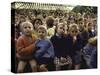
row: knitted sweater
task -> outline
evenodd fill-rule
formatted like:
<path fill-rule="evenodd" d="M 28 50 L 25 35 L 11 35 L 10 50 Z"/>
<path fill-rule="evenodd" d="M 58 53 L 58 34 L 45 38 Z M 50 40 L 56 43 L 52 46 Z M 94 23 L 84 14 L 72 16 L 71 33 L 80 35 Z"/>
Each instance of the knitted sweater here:
<path fill-rule="evenodd" d="M 67 48 L 68 45 L 67 40 L 64 36 L 61 36 L 57 34 L 55 34 L 55 35 L 50 38 L 52 39 L 50 39 L 54 47 L 55 56 L 58 57 L 65 57 L 69 54 L 69 50 Z"/>
<path fill-rule="evenodd" d="M 54 49 L 49 39 L 38 39 L 36 43 L 36 46 L 38 49 L 35 54 L 35 55 L 37 59 L 40 58 L 44 57 L 45 58 L 54 58 Z"/>
<path fill-rule="evenodd" d="M 80 35 L 75 36 L 77 37 L 77 39 L 75 43 L 73 43 L 73 37 L 69 35 L 66 37 L 67 41 L 65 42 L 69 43 L 67 45 L 67 49 L 71 52 L 69 52 L 71 56 L 74 56 L 78 50 L 79 52 L 83 47 L 83 41 L 80 36 Z"/>
<path fill-rule="evenodd" d="M 83 48 L 83 55 L 86 62 L 90 69 L 91 68 L 96 68 L 97 62 L 97 47 L 89 43 Z"/>
<path fill-rule="evenodd" d="M 30 59 L 33 57 L 33 53 L 35 49 L 35 45 L 36 37 L 35 35 L 32 35 L 32 37 L 30 41 L 29 38 L 27 36 L 23 35 L 19 37 L 17 43 L 16 48 L 17 46 L 17 56 L 18 58 L 23 60 Z"/>

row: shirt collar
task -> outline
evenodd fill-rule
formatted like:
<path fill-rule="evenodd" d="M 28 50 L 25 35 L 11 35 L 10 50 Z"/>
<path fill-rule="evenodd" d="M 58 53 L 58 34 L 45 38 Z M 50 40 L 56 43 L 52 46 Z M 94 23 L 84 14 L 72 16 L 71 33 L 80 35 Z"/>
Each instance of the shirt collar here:
<path fill-rule="evenodd" d="M 58 38 L 62 38 L 60 37 L 62 36 L 56 33 L 56 35 Z"/>

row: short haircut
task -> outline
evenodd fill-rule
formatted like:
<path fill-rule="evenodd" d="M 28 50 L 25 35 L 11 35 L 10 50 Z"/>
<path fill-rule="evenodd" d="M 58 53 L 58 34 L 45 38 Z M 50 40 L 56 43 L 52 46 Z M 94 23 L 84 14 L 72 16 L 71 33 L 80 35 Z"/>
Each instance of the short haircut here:
<path fill-rule="evenodd" d="M 37 20 L 41 22 L 41 26 L 43 24 L 42 19 L 39 17 L 38 17 L 34 19 L 33 24 L 34 25 Z"/>
<path fill-rule="evenodd" d="M 69 27 L 69 31 L 73 30 L 71 29 L 74 28 L 77 30 L 79 30 L 79 29 L 78 25 L 74 23 L 75 24 L 71 24 Z"/>
<path fill-rule="evenodd" d="M 46 23 L 48 28 L 49 28 L 53 27 L 54 23 L 54 18 L 52 16 L 48 16 L 46 19 Z"/>
<path fill-rule="evenodd" d="M 65 24 L 63 23 L 58 23 L 57 27 L 56 25 L 55 33 L 56 33 L 59 26 L 61 26 L 65 27 Z"/>

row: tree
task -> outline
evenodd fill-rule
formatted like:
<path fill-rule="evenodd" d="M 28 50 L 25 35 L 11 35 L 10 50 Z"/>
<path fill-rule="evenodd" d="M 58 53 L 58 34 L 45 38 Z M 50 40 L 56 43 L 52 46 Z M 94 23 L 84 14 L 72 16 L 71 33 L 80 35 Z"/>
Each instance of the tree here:
<path fill-rule="evenodd" d="M 92 13 L 97 14 L 97 7 L 91 6 L 77 6 L 75 7 L 74 7 L 72 11 L 78 13 L 85 13 L 83 12 L 88 13 Z"/>

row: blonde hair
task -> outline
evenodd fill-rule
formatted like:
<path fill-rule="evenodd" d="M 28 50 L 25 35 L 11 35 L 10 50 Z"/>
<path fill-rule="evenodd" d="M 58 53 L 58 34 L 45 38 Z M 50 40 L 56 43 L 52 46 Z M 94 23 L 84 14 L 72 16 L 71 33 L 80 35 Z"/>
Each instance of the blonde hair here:
<path fill-rule="evenodd" d="M 69 27 L 69 31 L 73 30 L 71 29 L 74 28 L 79 31 L 79 29 L 78 25 L 74 23 L 75 24 L 70 24 Z"/>
<path fill-rule="evenodd" d="M 27 24 L 31 25 L 32 29 L 33 27 L 33 26 L 31 22 L 27 21 L 23 22 L 22 22 L 20 26 L 21 32 L 23 30 L 23 26 Z"/>
<path fill-rule="evenodd" d="M 38 31 L 40 29 L 44 29 L 47 33 L 47 27 L 45 25 L 41 25 L 38 27 Z"/>
<path fill-rule="evenodd" d="M 97 36 L 90 38 L 88 41 L 90 44 L 95 45 L 97 44 Z"/>

